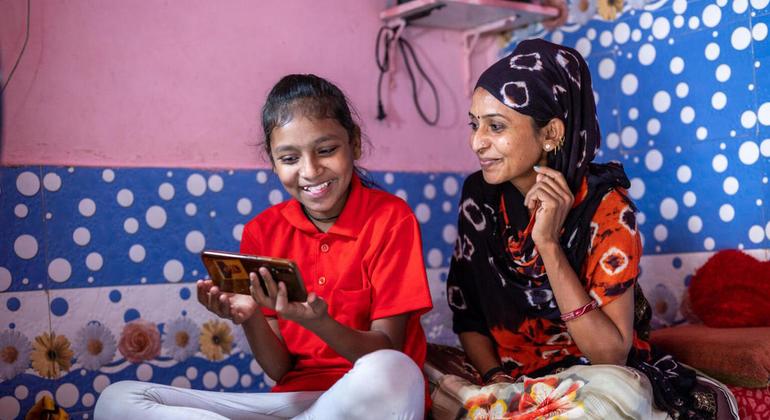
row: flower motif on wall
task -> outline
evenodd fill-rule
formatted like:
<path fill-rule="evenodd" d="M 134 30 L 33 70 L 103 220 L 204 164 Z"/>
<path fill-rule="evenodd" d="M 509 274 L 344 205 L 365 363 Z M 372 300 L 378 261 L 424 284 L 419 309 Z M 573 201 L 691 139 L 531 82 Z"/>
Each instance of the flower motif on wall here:
<path fill-rule="evenodd" d="M 9 380 L 26 370 L 30 362 L 30 355 L 32 347 L 28 339 L 22 334 L 13 330 L 5 330 L 0 335 L 0 380 Z"/>
<path fill-rule="evenodd" d="M 597 6 L 599 14 L 606 20 L 615 20 L 618 16 L 618 14 L 622 12 L 624 0 L 597 0 Z"/>
<path fill-rule="evenodd" d="M 572 22 L 581 25 L 588 23 L 596 14 L 597 10 L 595 0 L 573 0 L 570 5 L 569 14 Z"/>
<path fill-rule="evenodd" d="M 115 339 L 111 331 L 97 321 L 92 321 L 79 330 L 73 343 L 73 347 L 77 360 L 85 369 L 92 370 L 97 370 L 102 366 L 110 362 L 114 358 L 117 348 Z"/>
<path fill-rule="evenodd" d="M 168 355 L 178 361 L 183 361 L 194 355 L 198 349 L 200 332 L 199 328 L 193 321 L 186 317 L 182 317 L 166 324 L 164 328 L 163 343 L 163 347 Z"/>
<path fill-rule="evenodd" d="M 133 363 L 140 363 L 147 360 L 152 360 L 160 354 L 161 343 L 160 342 L 160 334 L 156 326 L 152 323 L 144 320 L 138 319 L 127 324 L 123 330 L 119 342 L 118 348 L 121 354 L 129 361 Z"/>
<path fill-rule="evenodd" d="M 33 344 L 34 350 L 31 355 L 32 366 L 38 374 L 46 378 L 53 379 L 58 378 L 62 370 L 68 371 L 71 366 L 71 360 L 73 356 L 73 352 L 70 347 L 70 342 L 65 336 L 52 333 L 44 333 L 36 337 Z"/>
<path fill-rule="evenodd" d="M 200 347 L 203 354 L 209 359 L 213 361 L 221 360 L 225 354 L 231 353 L 233 339 L 229 325 L 223 321 L 217 320 L 211 320 L 203 324 L 202 331 L 200 337 Z"/>

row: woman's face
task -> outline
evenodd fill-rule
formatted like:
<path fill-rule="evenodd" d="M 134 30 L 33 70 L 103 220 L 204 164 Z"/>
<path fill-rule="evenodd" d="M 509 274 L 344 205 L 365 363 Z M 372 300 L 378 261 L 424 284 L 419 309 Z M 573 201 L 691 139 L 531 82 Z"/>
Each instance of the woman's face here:
<path fill-rule="evenodd" d="M 470 140 L 470 146 L 479 159 L 484 179 L 487 183 L 496 184 L 511 182 L 521 191 L 527 191 L 535 181 L 536 177 L 533 166 L 539 163 L 545 164 L 542 135 L 535 129 L 532 118 L 517 112 L 506 106 L 483 88 L 477 88 L 473 95 L 469 115 L 472 132 Z"/>
<path fill-rule="evenodd" d="M 334 119 L 326 118 L 322 119 L 308 118 L 304 116 L 296 116 L 285 125 L 274 128 L 270 136 L 271 146 L 271 156 L 275 172 L 288 193 L 302 204 L 310 215 L 316 218 L 326 218 L 338 216 L 344 207 L 354 168 L 354 161 L 360 154 L 360 138 L 351 139 L 345 129 Z"/>

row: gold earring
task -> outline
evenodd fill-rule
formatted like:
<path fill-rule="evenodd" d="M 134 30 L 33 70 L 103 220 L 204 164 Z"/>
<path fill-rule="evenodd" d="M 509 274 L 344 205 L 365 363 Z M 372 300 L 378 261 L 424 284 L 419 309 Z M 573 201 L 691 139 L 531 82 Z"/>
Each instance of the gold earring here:
<path fill-rule="evenodd" d="M 557 145 L 556 146 L 556 150 L 559 150 L 563 145 L 565 140 L 565 136 L 562 136 Z"/>

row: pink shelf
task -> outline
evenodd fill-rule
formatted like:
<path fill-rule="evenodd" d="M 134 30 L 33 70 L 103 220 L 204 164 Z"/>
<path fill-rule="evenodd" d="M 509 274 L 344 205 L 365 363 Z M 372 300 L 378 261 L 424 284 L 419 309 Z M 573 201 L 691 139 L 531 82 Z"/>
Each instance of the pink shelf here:
<path fill-rule="evenodd" d="M 380 13 L 380 19 L 387 21 L 397 19 L 408 20 L 410 25 L 460 30 L 470 30 L 497 22 L 506 21 L 507 25 L 498 29 L 506 30 L 524 26 L 558 15 L 558 10 L 552 7 L 514 1 L 498 0 L 413 0 L 409 2 L 386 9 Z M 427 16 L 417 18 L 414 16 L 429 10 L 433 11 Z"/>

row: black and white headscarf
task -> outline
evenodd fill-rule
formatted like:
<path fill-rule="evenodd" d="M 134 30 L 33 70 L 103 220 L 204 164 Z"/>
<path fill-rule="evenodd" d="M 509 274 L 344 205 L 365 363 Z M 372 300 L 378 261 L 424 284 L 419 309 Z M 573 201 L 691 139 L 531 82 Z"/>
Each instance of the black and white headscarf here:
<path fill-rule="evenodd" d="M 590 221 L 602 197 L 611 189 L 617 187 L 628 188 L 630 184 L 621 165 L 617 163 L 601 164 L 592 163 L 600 146 L 601 138 L 590 74 L 587 64 L 576 50 L 539 39 L 521 41 L 512 53 L 491 66 L 480 76 L 475 88 L 483 88 L 508 107 L 543 124 L 554 118 L 561 119 L 565 127 L 563 146 L 547 155 L 548 166 L 562 172 L 573 194 L 577 193 L 585 178 L 588 184 L 588 195 L 569 215 L 564 226 L 565 235 L 577 240 L 563 242 L 567 256 L 573 268 L 578 273 L 587 252 L 589 237 Z M 526 239 L 523 251 L 528 254 L 534 245 L 530 239 Z"/>
<path fill-rule="evenodd" d="M 597 119 L 590 74 L 586 63 L 578 52 L 570 48 L 551 43 L 541 39 L 523 40 L 511 54 L 489 67 L 481 76 L 476 86 L 486 90 L 511 109 L 543 123 L 557 117 L 565 123 L 565 137 L 563 147 L 556 152 L 549 154 L 548 166 L 563 172 L 574 194 L 599 148 L 601 136 Z"/>

